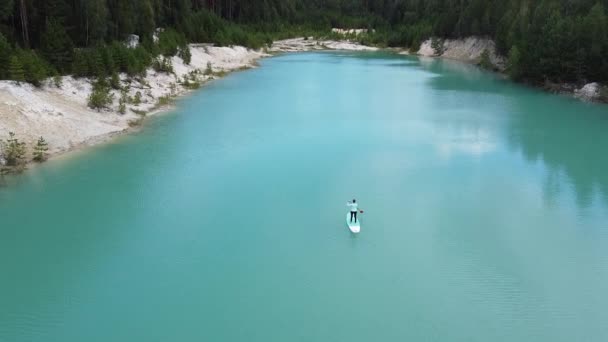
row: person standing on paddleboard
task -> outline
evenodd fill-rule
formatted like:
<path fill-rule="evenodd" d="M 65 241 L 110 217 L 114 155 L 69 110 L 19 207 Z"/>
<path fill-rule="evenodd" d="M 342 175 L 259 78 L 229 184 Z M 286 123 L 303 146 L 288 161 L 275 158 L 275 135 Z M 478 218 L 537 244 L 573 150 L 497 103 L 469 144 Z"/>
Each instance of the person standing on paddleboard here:
<path fill-rule="evenodd" d="M 358 209 L 358 205 L 355 198 L 354 200 L 353 198 L 352 202 L 348 202 L 346 206 L 350 207 L 350 222 L 352 223 L 354 218 L 355 224 L 357 221 L 357 214 L 359 210 Z M 360 212 L 362 213 L 363 211 L 361 210 Z"/>

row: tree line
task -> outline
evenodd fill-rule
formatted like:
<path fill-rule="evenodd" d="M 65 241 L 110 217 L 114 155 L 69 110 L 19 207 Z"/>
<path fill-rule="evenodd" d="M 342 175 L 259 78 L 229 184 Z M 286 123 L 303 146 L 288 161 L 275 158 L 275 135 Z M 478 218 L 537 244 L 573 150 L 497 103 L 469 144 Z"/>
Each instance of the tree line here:
<path fill-rule="evenodd" d="M 513 78 L 537 82 L 551 81 L 560 82 L 608 81 L 608 59 L 603 57 L 608 53 L 608 20 L 606 13 L 608 1 L 604 0 L 412 0 L 391 1 L 376 0 L 367 0 L 367 8 L 387 21 L 383 39 L 388 45 L 417 47 L 421 41 L 431 36 L 447 38 L 459 38 L 474 35 L 488 36 L 496 40 L 498 51 L 509 58 L 509 72 Z"/>
<path fill-rule="evenodd" d="M 178 53 L 187 42 L 211 42 L 220 45 L 242 45 L 254 48 L 262 47 L 274 39 L 305 34 L 327 34 L 332 27 L 355 28 L 369 28 L 375 31 L 359 38 L 364 43 L 385 46 L 417 48 L 428 37 L 457 38 L 473 35 L 489 36 L 495 40 L 500 53 L 509 57 L 509 72 L 513 78 L 536 82 L 552 81 L 563 82 L 608 81 L 608 59 L 603 57 L 608 51 L 608 19 L 606 15 L 607 0 L 303 0 L 3 0 L 0 4 L 0 72 L 0 78 L 37 83 L 46 77 L 59 74 L 74 74 L 78 76 L 94 76 L 116 72 L 138 73 L 150 66 L 157 54 Z M 157 27 L 167 28 L 169 46 L 161 47 L 151 39 Z M 132 33 L 142 38 L 138 49 L 126 49 L 122 43 Z"/>

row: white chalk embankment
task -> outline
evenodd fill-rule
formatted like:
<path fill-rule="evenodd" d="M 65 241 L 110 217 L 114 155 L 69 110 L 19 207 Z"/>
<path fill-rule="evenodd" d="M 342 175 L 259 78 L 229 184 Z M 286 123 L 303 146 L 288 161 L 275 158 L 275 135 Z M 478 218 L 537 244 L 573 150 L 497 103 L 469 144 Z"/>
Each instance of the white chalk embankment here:
<path fill-rule="evenodd" d="M 379 48 L 362 45 L 358 43 L 349 41 L 319 40 L 311 38 L 296 38 L 290 39 L 276 41 L 269 50 L 269 52 L 301 52 L 305 51 L 328 50 L 366 51 L 377 51 Z"/>
<path fill-rule="evenodd" d="M 437 48 L 434 47 L 433 40 L 429 39 L 423 42 L 418 50 L 417 54 L 421 56 L 432 57 L 439 57 L 457 60 L 469 63 L 478 64 L 481 60 L 482 54 L 487 50 L 490 58 L 490 62 L 500 71 L 504 71 L 506 66 L 505 58 L 497 53 L 495 44 L 493 40 L 487 38 L 475 37 L 468 37 L 470 38 L 452 40 L 448 39 L 444 40 L 437 40 L 436 43 Z"/>

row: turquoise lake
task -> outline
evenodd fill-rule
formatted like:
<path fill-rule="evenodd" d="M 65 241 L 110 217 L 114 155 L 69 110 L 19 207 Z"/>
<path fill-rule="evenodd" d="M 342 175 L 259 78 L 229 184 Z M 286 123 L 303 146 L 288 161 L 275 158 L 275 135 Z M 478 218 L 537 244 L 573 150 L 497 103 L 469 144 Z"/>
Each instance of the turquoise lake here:
<path fill-rule="evenodd" d="M 49 162 L 15 178 L 5 179 L 0 194 L 0 341 L 90 342 L 177 341 L 529 341 L 541 342 L 608 341 L 608 107 L 584 103 L 521 86 L 461 63 L 376 53 L 333 53 L 290 54 L 263 60 L 260 68 L 234 73 L 179 101 L 174 112 L 148 120 L 141 132 Z M 361 234 L 352 235 L 345 224 L 346 202 L 355 196 L 363 209 Z"/>

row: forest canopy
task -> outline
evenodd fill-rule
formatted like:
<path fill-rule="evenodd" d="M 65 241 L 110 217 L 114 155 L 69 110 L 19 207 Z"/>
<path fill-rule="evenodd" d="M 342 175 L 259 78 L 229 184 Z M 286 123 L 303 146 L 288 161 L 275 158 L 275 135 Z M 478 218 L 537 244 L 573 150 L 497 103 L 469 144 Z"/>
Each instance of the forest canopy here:
<path fill-rule="evenodd" d="M 258 49 L 274 39 L 308 34 L 327 35 L 332 27 L 374 29 L 374 33 L 359 37 L 363 42 L 375 45 L 416 48 L 428 37 L 456 38 L 474 35 L 489 36 L 495 40 L 500 53 L 509 57 L 509 71 L 512 77 L 533 82 L 569 82 L 608 81 L 608 61 L 604 56 L 608 51 L 608 0 L 301 0 L 1 0 L 0 9 L 0 79 L 12 79 L 38 84 L 42 78 L 58 74 L 74 74 L 78 76 L 92 76 L 117 72 L 138 73 L 148 67 L 155 56 L 167 51 L 177 53 L 189 42 L 209 42 L 221 45 L 242 45 Z M 158 26 L 170 31 L 163 48 L 152 42 L 152 36 Z M 136 49 L 128 49 L 121 43 L 131 34 L 138 35 L 142 44 Z"/>

